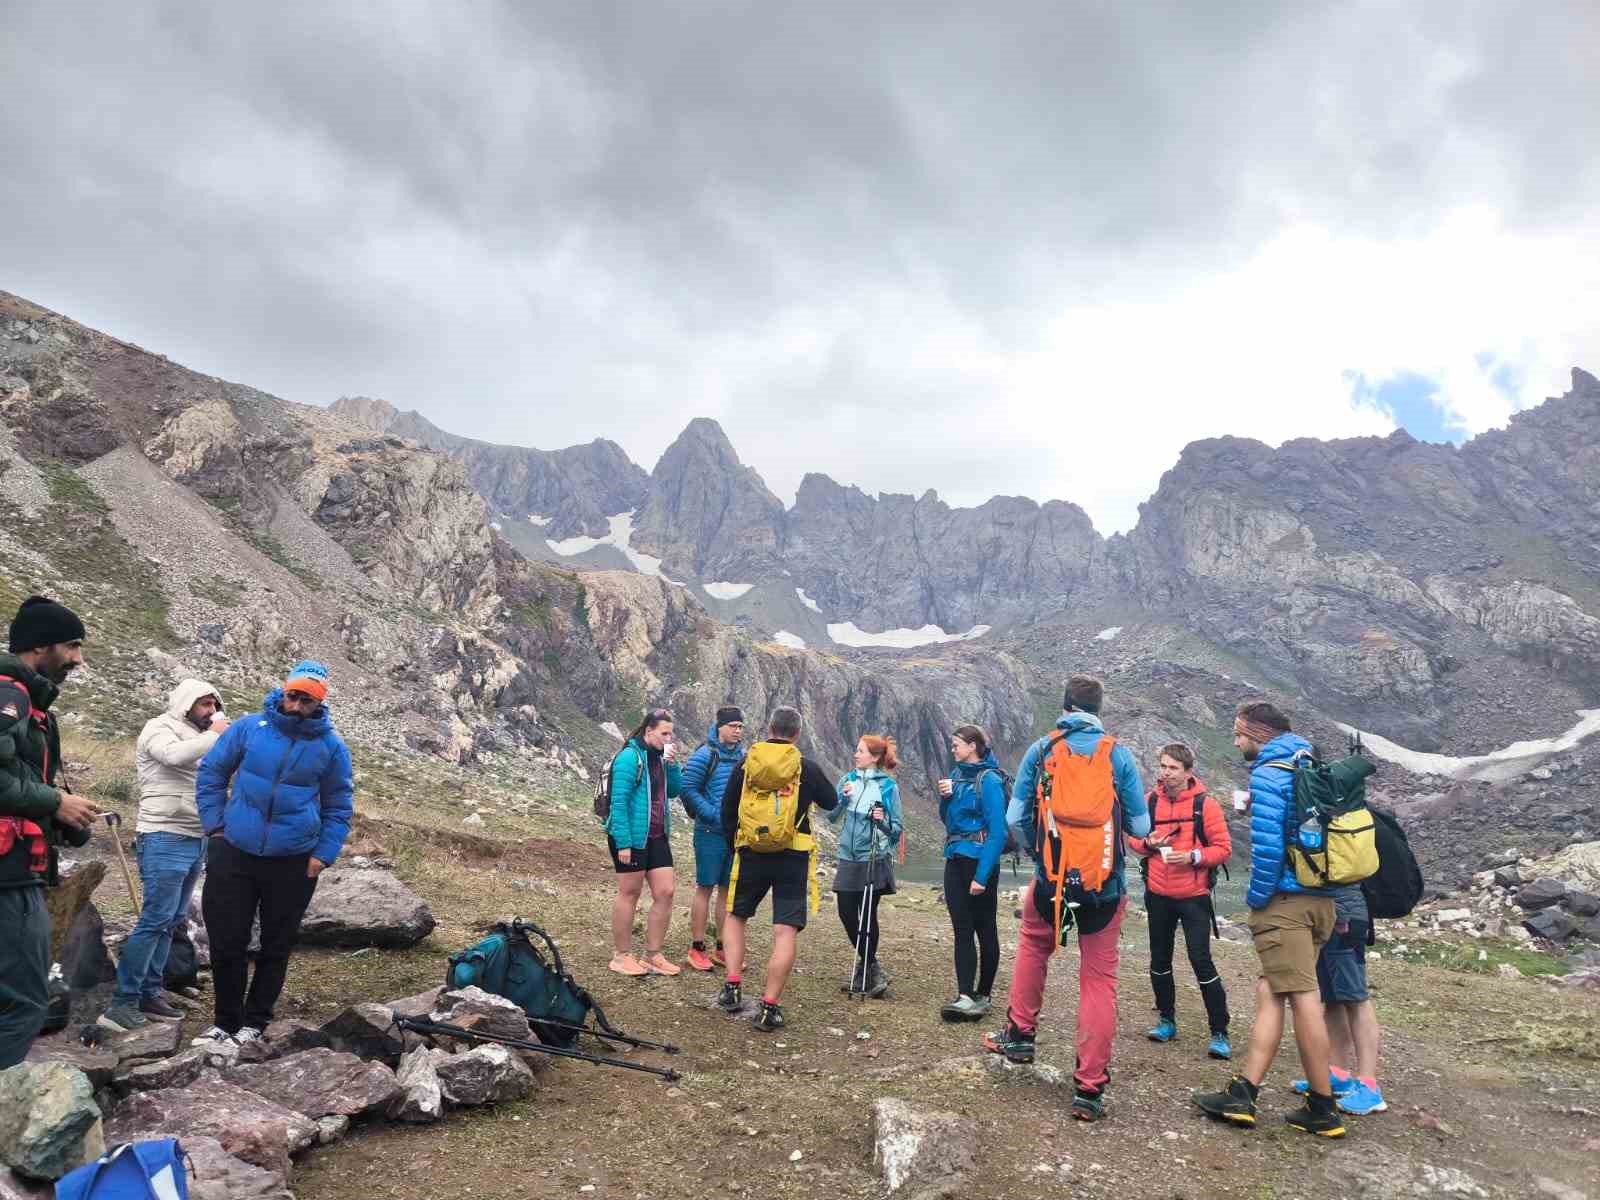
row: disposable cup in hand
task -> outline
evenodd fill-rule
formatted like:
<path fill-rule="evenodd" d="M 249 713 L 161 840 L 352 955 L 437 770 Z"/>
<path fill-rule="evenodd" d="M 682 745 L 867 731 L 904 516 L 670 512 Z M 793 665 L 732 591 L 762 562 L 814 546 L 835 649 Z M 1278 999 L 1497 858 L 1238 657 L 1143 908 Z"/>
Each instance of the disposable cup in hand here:
<path fill-rule="evenodd" d="M 1235 789 L 1232 793 L 1233 810 L 1241 812 L 1246 809 L 1249 799 L 1249 791 L 1241 789 Z"/>
<path fill-rule="evenodd" d="M 1164 863 L 1170 863 L 1173 856 L 1173 852 L 1170 846 L 1164 845 L 1160 847 L 1160 855 Z"/>

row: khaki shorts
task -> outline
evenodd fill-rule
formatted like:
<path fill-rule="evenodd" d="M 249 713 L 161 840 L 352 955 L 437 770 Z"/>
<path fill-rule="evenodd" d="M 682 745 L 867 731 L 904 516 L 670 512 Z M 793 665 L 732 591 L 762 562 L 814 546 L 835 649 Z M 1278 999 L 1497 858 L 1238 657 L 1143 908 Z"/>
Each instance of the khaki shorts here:
<path fill-rule="evenodd" d="M 1265 908 L 1252 911 L 1247 920 L 1261 968 L 1260 973 L 1274 994 L 1318 991 L 1317 962 L 1321 949 L 1331 937 L 1336 921 L 1335 903 L 1331 898 L 1290 893 L 1276 895 Z"/>

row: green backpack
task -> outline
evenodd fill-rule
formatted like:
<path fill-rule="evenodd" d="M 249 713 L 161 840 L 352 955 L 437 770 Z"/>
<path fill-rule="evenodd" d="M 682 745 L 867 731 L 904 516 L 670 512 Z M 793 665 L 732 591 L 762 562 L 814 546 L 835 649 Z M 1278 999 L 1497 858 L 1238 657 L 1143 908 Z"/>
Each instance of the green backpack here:
<path fill-rule="evenodd" d="M 555 944 L 539 926 L 516 919 L 509 923 L 498 923 L 489 937 L 448 959 L 446 985 L 450 990 L 474 986 L 517 1003 L 528 1015 L 530 1025 L 541 1043 L 563 1047 L 570 1046 L 583 1031 L 589 1011 L 594 1011 L 601 1029 L 610 1029 L 597 1003 L 565 970 Z M 549 958 L 529 938 L 530 933 L 541 939 L 548 951 Z"/>
<path fill-rule="evenodd" d="M 1327 762 L 1306 751 L 1296 755 L 1290 762 L 1275 762 L 1268 765 L 1293 773 L 1293 802 L 1286 839 L 1286 856 L 1298 882 L 1306 888 L 1319 889 L 1360 883 L 1375 874 L 1379 867 L 1376 824 L 1366 802 L 1365 781 L 1376 769 L 1355 744 L 1355 752 L 1342 759 Z"/>

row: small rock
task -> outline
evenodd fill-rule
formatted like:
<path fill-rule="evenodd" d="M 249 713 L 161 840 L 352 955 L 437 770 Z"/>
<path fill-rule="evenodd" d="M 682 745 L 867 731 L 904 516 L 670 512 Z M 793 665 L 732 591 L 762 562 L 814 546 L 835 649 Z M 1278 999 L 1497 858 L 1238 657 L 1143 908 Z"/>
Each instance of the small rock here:
<path fill-rule="evenodd" d="M 1436 918 L 1440 923 L 1460 921 L 1470 919 L 1472 914 L 1470 909 L 1462 908 L 1443 909 L 1436 914 Z"/>
<path fill-rule="evenodd" d="M 1523 927 L 1535 936 L 1554 942 L 1562 942 L 1571 937 L 1575 930 L 1574 921 L 1563 912 L 1555 908 L 1543 908 L 1523 922 Z"/>
<path fill-rule="evenodd" d="M 445 1102 L 456 1107 L 477 1106 L 524 1098 L 535 1086 L 533 1072 L 505 1046 L 480 1045 L 465 1053 L 451 1056 L 435 1063 L 435 1070 Z"/>
<path fill-rule="evenodd" d="M 397 1063 L 404 1049 L 400 1033 L 393 1025 L 393 1015 L 387 1007 L 374 1003 L 362 1003 L 346 1009 L 321 1027 L 321 1032 L 328 1036 L 330 1047 L 364 1058 L 375 1059 L 391 1065 Z"/>
<path fill-rule="evenodd" d="M 482 827 L 485 823 L 481 813 L 474 812 L 463 819 L 463 825 L 470 827 Z"/>
<path fill-rule="evenodd" d="M 1500 962 L 1497 966 L 1497 973 L 1500 978 L 1507 979 L 1518 979 L 1522 978 L 1522 973 L 1517 967 L 1508 962 Z"/>
<path fill-rule="evenodd" d="M 101 1046 L 90 1047 L 82 1044 L 75 1032 L 70 1030 L 66 1032 L 36 1039 L 29 1048 L 26 1061 L 36 1063 L 59 1062 L 82 1071 L 89 1080 L 92 1087 L 97 1090 L 109 1083 L 119 1063 L 116 1054 Z"/>
<path fill-rule="evenodd" d="M 351 1122 L 350 1117 L 342 1115 L 330 1115 L 317 1118 L 317 1145 L 329 1145 L 341 1139 L 348 1132 Z"/>
<path fill-rule="evenodd" d="M 1600 915 L 1600 897 L 1580 890 L 1568 890 L 1561 901 L 1562 906 L 1572 915 L 1590 917 Z"/>
<path fill-rule="evenodd" d="M 976 1166 L 977 1129 L 971 1120 L 957 1113 L 922 1111 L 900 1099 L 879 1099 L 872 1104 L 875 1128 L 874 1161 L 890 1194 L 909 1184 L 960 1185 Z"/>
<path fill-rule="evenodd" d="M 163 1059 L 131 1064 L 120 1067 L 113 1082 L 124 1091 L 137 1091 L 186 1086 L 198 1079 L 210 1060 L 205 1048 L 191 1047 L 176 1055 Z"/>
<path fill-rule="evenodd" d="M 392 1070 L 381 1063 L 365 1061 L 351 1053 L 312 1048 L 262 1064 L 236 1066 L 227 1075 L 237 1085 L 315 1120 L 329 1116 L 355 1117 L 374 1111 L 384 1111 L 400 1097 L 401 1089 Z"/>
<path fill-rule="evenodd" d="M 227 1152 L 218 1140 L 212 1137 L 192 1135 L 186 1132 L 181 1135 L 182 1144 L 191 1166 L 189 1189 L 190 1200 L 294 1200 L 286 1186 L 286 1179 L 268 1170 L 246 1162 Z"/>
<path fill-rule="evenodd" d="M 330 1048 L 330 1038 L 321 1028 L 303 1021 L 292 1019 L 278 1019 L 270 1023 L 264 1032 L 264 1040 L 269 1043 L 276 1056 L 284 1056 L 311 1049 Z"/>
<path fill-rule="evenodd" d="M 1522 881 L 1520 872 L 1515 865 L 1506 865 L 1493 870 L 1493 881 L 1496 886 L 1508 889 L 1518 887 Z"/>
<path fill-rule="evenodd" d="M 789 1162 L 800 1162 L 804 1156 L 801 1150 L 796 1149 L 789 1156 Z"/>
<path fill-rule="evenodd" d="M 425 1123 L 440 1120 L 444 1110 L 442 1090 L 437 1073 L 437 1064 L 449 1058 L 446 1052 L 428 1047 L 420 1047 L 405 1054 L 396 1073 L 398 1083 L 403 1091 L 400 1096 L 391 1106 L 389 1114 L 393 1119 L 409 1123 Z"/>
<path fill-rule="evenodd" d="M 493 1036 L 527 1040 L 531 1035 L 526 1012 L 512 1001 L 474 986 L 442 993 L 430 1019 Z"/>

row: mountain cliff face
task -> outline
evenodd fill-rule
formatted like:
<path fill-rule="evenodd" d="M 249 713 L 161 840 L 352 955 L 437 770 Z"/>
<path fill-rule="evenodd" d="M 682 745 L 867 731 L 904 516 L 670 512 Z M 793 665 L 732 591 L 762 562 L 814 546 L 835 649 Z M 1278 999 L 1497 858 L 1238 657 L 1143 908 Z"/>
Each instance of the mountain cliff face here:
<path fill-rule="evenodd" d="M 497 513 L 519 520 L 535 515 L 548 520 L 540 534 L 558 540 L 582 535 L 601 537 L 608 531 L 608 516 L 637 509 L 645 500 L 650 479 L 616 443 L 605 439 L 552 451 L 497 445 L 446 433 L 415 412 L 400 412 L 385 401 L 360 397 L 340 397 L 330 410 L 352 423 L 381 433 L 409 439 L 451 455 L 463 462 L 470 483 Z"/>

